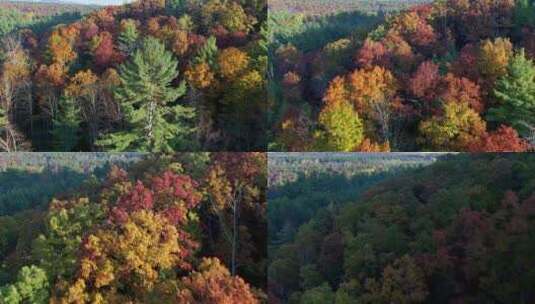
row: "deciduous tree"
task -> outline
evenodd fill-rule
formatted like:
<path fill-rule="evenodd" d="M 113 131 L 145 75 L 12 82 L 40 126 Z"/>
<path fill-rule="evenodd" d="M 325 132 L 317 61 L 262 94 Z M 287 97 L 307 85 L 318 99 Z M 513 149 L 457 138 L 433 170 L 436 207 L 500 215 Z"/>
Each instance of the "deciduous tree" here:
<path fill-rule="evenodd" d="M 16 110 L 24 109 L 29 115 L 33 115 L 33 102 L 30 89 L 31 85 L 30 75 L 31 71 L 30 60 L 28 55 L 18 40 L 8 37 L 3 40 L 2 38 L 4 58 L 0 66 L 0 107 L 2 111 L 3 120 L 0 124 L 0 149 L 7 151 L 15 151 L 23 140 L 16 123 Z M 33 123 L 30 119 L 30 130 L 32 130 Z"/>
<path fill-rule="evenodd" d="M 235 275 L 243 260 L 241 259 L 250 258 L 240 252 L 244 248 L 246 244 L 242 242 L 241 235 L 248 233 L 253 233 L 253 231 L 247 231 L 248 227 L 242 222 L 242 214 L 247 211 L 255 214 L 258 212 L 264 212 L 265 205 L 263 205 L 259 192 L 258 182 L 265 180 L 264 171 L 267 164 L 266 155 L 261 153 L 219 153 L 214 157 L 206 178 L 208 194 L 211 200 L 211 210 L 219 217 L 222 229 L 222 237 L 227 244 L 230 244 L 230 254 L 228 255 L 231 273 Z M 261 249 L 256 248 L 257 251 Z"/>
<path fill-rule="evenodd" d="M 465 150 L 470 143 L 477 141 L 484 133 L 486 128 L 486 124 L 476 112 L 470 108 L 467 103 L 461 103 L 451 102 L 443 104 L 443 113 L 421 122 L 419 126 L 419 131 L 422 136 L 419 140 L 428 148 L 436 151 L 440 150 L 461 151 Z"/>
<path fill-rule="evenodd" d="M 391 136 L 390 123 L 393 111 L 392 104 L 392 100 L 397 90 L 397 84 L 396 80 L 390 71 L 378 66 L 376 66 L 369 70 L 357 70 L 347 76 L 347 83 L 349 94 L 349 99 L 353 104 L 359 115 L 366 118 L 367 120 L 375 122 L 379 127 L 380 132 L 379 136 L 384 142 L 389 141 Z"/>
<path fill-rule="evenodd" d="M 209 65 L 205 62 L 201 62 L 188 68 L 185 73 L 185 76 L 189 83 L 196 88 L 201 89 L 207 88 L 211 85 L 214 80 L 214 74 L 211 70 Z"/>
<path fill-rule="evenodd" d="M 509 61 L 513 54 L 513 50 L 511 42 L 506 38 L 497 38 L 493 40 L 488 39 L 482 42 L 480 46 L 478 65 L 481 75 L 492 84 L 498 78 L 505 75 L 507 72 L 507 68 Z"/>
<path fill-rule="evenodd" d="M 339 100 L 339 101 L 329 104 L 320 112 L 318 120 L 321 128 L 316 134 L 318 149 L 328 151 L 352 151 L 357 148 L 363 139 L 363 125 L 358 114 L 354 109 L 352 104 L 345 100 Z"/>
<path fill-rule="evenodd" d="M 409 86 L 410 92 L 417 97 L 423 99 L 427 103 L 432 102 L 436 99 L 437 95 L 437 88 L 440 83 L 441 77 L 439 73 L 439 68 L 436 64 L 431 61 L 426 61 L 421 63 L 417 70 L 414 74 L 410 81 Z"/>
<path fill-rule="evenodd" d="M 79 113 L 81 118 L 87 125 L 88 129 L 90 146 L 93 147 L 93 144 L 97 137 L 103 114 L 101 111 L 103 107 L 100 98 L 102 88 L 99 85 L 99 78 L 89 70 L 84 71 L 80 71 L 73 76 L 64 90 L 65 97 L 75 103 L 75 108 L 73 109 L 67 104 L 65 104 L 65 110 L 72 112 L 70 113 L 61 113 L 61 108 L 59 111 L 62 120 L 66 120 L 69 114 L 71 121 L 70 123 L 74 123 L 75 113 L 72 113 L 73 110 Z"/>
<path fill-rule="evenodd" d="M 13 139 L 11 134 L 8 128 L 8 120 L 5 109 L 0 105 L 0 150 L 3 151 L 10 151 L 12 146 L 13 146 Z"/>
<path fill-rule="evenodd" d="M 249 58 L 246 53 L 236 48 L 232 47 L 222 50 L 218 55 L 218 63 L 220 71 L 223 77 L 230 79 L 234 79 L 236 77 L 246 69 L 249 63 Z"/>
<path fill-rule="evenodd" d="M 0 302 L 7 304 L 15 304 L 28 303 L 43 304 L 48 303 L 49 293 L 49 284 L 46 271 L 36 266 L 32 265 L 22 267 L 18 274 L 16 283 L 6 286 L 0 287 Z"/>
<path fill-rule="evenodd" d="M 474 142 L 469 144 L 468 149 L 469 151 L 478 152 L 523 152 L 527 150 L 529 146 L 528 142 L 519 137 L 519 136 L 515 129 L 502 125 L 495 131 L 490 132 L 483 135 L 480 140 Z"/>
<path fill-rule="evenodd" d="M 105 302 L 117 299 L 141 301 L 145 294 L 151 290 L 160 278 L 161 273 L 180 265 L 185 248 L 179 242 L 179 231 L 162 216 L 155 214 L 149 210 L 140 210 L 129 214 L 125 222 L 108 228 L 101 228 L 87 236 L 83 241 L 78 273 L 62 300 L 78 302 L 84 299 L 98 299 Z"/>
<path fill-rule="evenodd" d="M 389 265 L 383 270 L 382 285 L 380 289 L 380 295 L 378 298 L 387 303 L 395 302 L 396 303 L 408 303 L 423 302 L 429 293 L 426 286 L 425 277 L 423 272 L 412 258 L 406 255 L 396 260 L 392 265 Z"/>
<path fill-rule="evenodd" d="M 180 290 L 177 296 L 178 303 L 212 303 L 216 304 L 235 303 L 253 304 L 260 303 L 259 299 L 254 295 L 249 286 L 244 280 L 236 276 L 232 276 L 226 267 L 216 258 L 204 258 L 196 271 L 192 272 L 189 276 L 182 278 L 181 282 L 184 286 L 184 289 Z"/>
<path fill-rule="evenodd" d="M 81 198 L 68 201 L 54 200 L 51 202 L 50 211 L 46 219 L 45 233 L 38 236 L 34 243 L 32 254 L 36 259 L 40 261 L 40 267 L 46 271 L 48 277 L 54 280 L 59 279 L 69 279 L 73 277 L 76 271 L 77 256 L 79 248 L 88 229 L 90 229 L 104 218 L 104 213 L 101 207 L 97 204 L 92 203 L 86 198 Z"/>

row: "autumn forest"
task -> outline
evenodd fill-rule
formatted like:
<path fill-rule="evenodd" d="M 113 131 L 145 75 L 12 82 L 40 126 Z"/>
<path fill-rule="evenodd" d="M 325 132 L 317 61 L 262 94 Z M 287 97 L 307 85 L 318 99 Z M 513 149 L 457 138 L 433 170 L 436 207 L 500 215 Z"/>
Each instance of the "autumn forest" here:
<path fill-rule="evenodd" d="M 58 153 L 50 154 L 41 153 L 21 158 L 18 154 L 0 154 L 0 304 L 34 303 L 258 303 L 265 301 L 266 227 L 265 213 L 266 155 L 261 153 L 193 153 L 161 155 L 131 154 Z"/>
<path fill-rule="evenodd" d="M 535 140 L 535 6 L 532 0 L 501 0 L 497 1 L 475 0 L 446 0 L 414 5 L 400 12 L 393 12 L 377 2 L 377 9 L 310 16 L 282 11 L 271 14 L 268 23 L 272 33 L 270 56 L 270 81 L 269 146 L 272 151 L 460 151 L 480 152 L 532 150 Z"/>
<path fill-rule="evenodd" d="M 0 149 L 6 151 L 30 150 L 45 151 L 149 151 L 153 152 L 190 151 L 265 151 L 265 131 L 266 83 L 265 74 L 267 59 L 266 1 L 233 1 L 145 0 L 126 5 L 48 15 L 40 10 L 34 13 L 24 13 L 8 6 L 0 9 L 0 32 L 7 32 L 2 35 L 0 104 Z"/>
<path fill-rule="evenodd" d="M 0 0 L 0 304 L 477 304 L 535 304 L 535 0 Z"/>
<path fill-rule="evenodd" d="M 279 180 L 268 187 L 269 256 L 268 285 L 270 303 L 320 304 L 380 303 L 530 303 L 534 301 L 535 265 L 535 155 L 527 153 L 439 154 L 354 153 L 342 155 L 334 153 L 270 154 L 270 179 Z"/>
<path fill-rule="evenodd" d="M 140 0 L 117 6 L 57 5 L 8 3 L 0 5 L 0 32 L 2 39 L 0 54 L 0 148 L 4 151 L 136 151 L 158 152 L 187 151 L 462 151 L 476 152 L 531 151 L 535 143 L 535 63 L 535 5 L 532 0 L 348 1 L 183 0 Z"/>

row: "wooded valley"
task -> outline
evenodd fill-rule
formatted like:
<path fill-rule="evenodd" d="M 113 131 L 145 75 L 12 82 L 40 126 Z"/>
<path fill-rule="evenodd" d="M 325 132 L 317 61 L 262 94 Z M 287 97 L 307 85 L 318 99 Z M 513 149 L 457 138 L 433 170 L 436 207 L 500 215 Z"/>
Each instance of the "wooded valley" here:
<path fill-rule="evenodd" d="M 269 81 L 270 110 L 268 117 L 270 127 L 269 146 L 270 151 L 469 151 L 473 152 L 496 151 L 532 151 L 535 140 L 535 3 L 531 0 L 501 0 L 497 1 L 475 0 L 446 0 L 414 5 L 400 12 L 388 12 L 384 9 L 347 12 L 336 7 L 318 16 L 282 11 L 270 15 L 269 26 L 271 31 Z"/>
<path fill-rule="evenodd" d="M 316 165 L 325 169 L 320 173 L 304 176 L 283 185 L 271 185 L 268 190 L 269 259 L 268 284 L 270 303 L 510 303 L 529 303 L 535 301 L 535 294 L 532 288 L 535 278 L 533 253 L 535 249 L 535 155 L 527 153 L 487 154 L 444 154 L 431 161 L 422 156 L 421 165 L 403 166 L 403 156 L 392 166 L 385 168 L 384 163 L 365 156 L 352 158 L 357 163 L 368 163 L 362 168 L 378 168 L 374 171 L 362 170 L 349 177 L 342 172 L 328 171 L 331 166 L 328 155 L 317 160 Z M 292 166 L 292 157 L 277 161 Z"/>

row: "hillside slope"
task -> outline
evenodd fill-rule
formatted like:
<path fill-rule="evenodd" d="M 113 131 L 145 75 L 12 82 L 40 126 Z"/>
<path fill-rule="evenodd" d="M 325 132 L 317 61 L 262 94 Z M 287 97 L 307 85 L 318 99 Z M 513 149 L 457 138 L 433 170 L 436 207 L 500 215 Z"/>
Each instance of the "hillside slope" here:
<path fill-rule="evenodd" d="M 272 303 L 527 303 L 535 301 L 535 294 L 532 289 L 535 279 L 533 253 L 535 249 L 535 156 L 530 154 L 462 154 L 448 156 L 429 166 L 413 170 L 370 186 L 364 191 L 355 186 L 355 195 L 340 207 L 323 208 L 308 222 L 299 227 L 293 239 L 272 247 L 270 252 L 269 285 Z M 303 200 L 314 193 L 304 190 L 299 198 Z M 346 190 L 346 186 L 332 192 L 334 196 Z"/>
<path fill-rule="evenodd" d="M 325 42 L 310 49 L 291 37 L 275 47 L 271 55 L 273 64 L 270 122 L 270 150 L 277 151 L 526 151 L 535 145 L 535 63 L 535 4 L 530 0 L 470 1 L 448 0 L 414 6 L 402 12 L 387 14 L 381 24 L 364 33 L 365 27 L 351 30 L 341 37 L 331 33 L 332 41 L 324 41 L 322 37 L 329 34 L 329 27 L 324 26 L 325 32 L 310 32 L 309 41 Z"/>

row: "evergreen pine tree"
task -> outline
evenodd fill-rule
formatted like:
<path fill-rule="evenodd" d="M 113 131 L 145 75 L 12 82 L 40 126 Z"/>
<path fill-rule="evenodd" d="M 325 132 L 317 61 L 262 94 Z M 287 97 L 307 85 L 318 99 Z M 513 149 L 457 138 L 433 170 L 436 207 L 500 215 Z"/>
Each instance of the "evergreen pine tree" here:
<path fill-rule="evenodd" d="M 57 151 L 72 151 L 79 141 L 78 132 L 80 121 L 80 117 L 79 110 L 72 99 L 62 97 L 59 104 L 60 110 L 53 122 L 54 126 L 52 132 L 54 149 Z"/>
<path fill-rule="evenodd" d="M 204 45 L 199 49 L 193 61 L 194 64 L 202 63 L 206 63 L 207 64 L 211 67 L 215 67 L 217 60 L 217 55 L 218 49 L 216 43 L 216 38 L 212 36 L 210 36 L 206 41 Z"/>
<path fill-rule="evenodd" d="M 509 124 L 517 130 L 522 136 L 527 136 L 529 131 L 529 126 L 535 126 L 535 66 L 533 62 L 525 57 L 523 48 L 510 61 L 507 74 L 499 79 L 494 90 L 494 94 L 499 103 L 497 107 L 490 109 L 487 117 L 489 121 Z"/>
<path fill-rule="evenodd" d="M 173 57 L 172 53 L 166 50 L 164 45 L 157 39 L 152 36 L 144 39 L 139 49 L 136 50 L 131 60 L 119 67 L 119 75 L 121 82 L 115 92 L 115 98 L 121 105 L 127 125 L 123 130 L 108 135 L 97 143 L 113 151 L 124 151 L 128 150 L 145 151 L 172 151 L 183 148 L 190 143 L 189 138 L 196 128 L 191 125 L 191 121 L 195 116 L 194 108 L 186 106 L 175 104 L 176 100 L 185 93 L 185 85 L 182 81 L 178 87 L 174 87 L 170 84 L 178 75 L 177 67 L 178 63 Z"/>
<path fill-rule="evenodd" d="M 517 0 L 515 5 L 514 14 L 514 23 L 516 27 L 520 29 L 525 26 L 535 26 L 535 3 L 531 3 L 530 4 L 531 0 Z"/>
<path fill-rule="evenodd" d="M 178 16 L 182 14 L 185 11 L 187 2 L 185 1 L 187 0 L 166 0 L 165 2 L 165 6 L 167 13 L 171 15 Z"/>
<path fill-rule="evenodd" d="M 136 47 L 136 43 L 139 35 L 135 21 L 131 19 L 127 19 L 122 22 L 121 27 L 122 25 L 122 30 L 118 37 L 119 49 L 123 52 L 128 55 L 132 54 Z"/>

